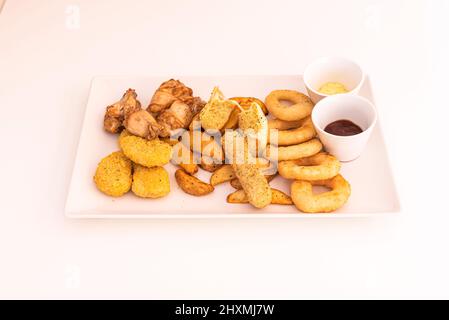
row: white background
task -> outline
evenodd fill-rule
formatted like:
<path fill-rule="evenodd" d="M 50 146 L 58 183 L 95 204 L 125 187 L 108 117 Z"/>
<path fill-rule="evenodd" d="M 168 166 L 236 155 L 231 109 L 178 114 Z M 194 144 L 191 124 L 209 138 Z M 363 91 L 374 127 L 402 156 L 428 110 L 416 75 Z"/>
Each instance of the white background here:
<path fill-rule="evenodd" d="M 98 0 L 94 1 L 7 0 L 0 15 L 0 171 L 0 298 L 449 298 L 449 273 L 448 146 L 447 58 L 449 49 L 446 31 L 449 1 L 390 0 L 288 1 L 136 1 Z M 63 211 L 90 83 L 94 75 L 160 75 L 164 76 L 238 74 L 302 74 L 305 64 L 322 55 L 338 55 L 357 60 L 370 75 L 403 208 L 401 215 L 368 219 L 308 219 L 292 221 L 259 220 L 189 221 L 72 221 L 64 218 Z"/>

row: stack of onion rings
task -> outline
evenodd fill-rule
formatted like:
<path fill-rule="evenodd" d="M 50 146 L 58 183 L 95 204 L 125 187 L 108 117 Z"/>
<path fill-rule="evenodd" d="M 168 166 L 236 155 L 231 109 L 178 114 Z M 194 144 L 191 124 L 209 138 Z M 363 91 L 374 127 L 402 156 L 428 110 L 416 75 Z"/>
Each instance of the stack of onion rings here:
<path fill-rule="evenodd" d="M 278 166 L 279 174 L 286 179 L 301 180 L 313 181 L 330 179 L 336 176 L 339 172 L 341 165 L 338 159 L 331 155 L 322 152 L 310 157 L 291 161 L 281 161 Z"/>
<path fill-rule="evenodd" d="M 288 121 L 295 121 L 303 119 L 306 117 L 310 116 L 314 105 L 310 98 L 303 94 L 299 92 L 291 90 L 275 90 L 270 93 L 266 98 L 265 104 L 272 115 L 281 120 Z M 281 100 L 289 101 L 294 104 L 290 106 L 286 106 L 281 103 Z"/>
<path fill-rule="evenodd" d="M 340 175 L 338 175 L 333 178 L 328 180 L 308 181 L 294 181 L 291 187 L 291 197 L 296 207 L 300 210 L 306 213 L 326 213 L 335 211 L 344 205 L 347 201 L 351 193 L 351 189 L 350 184 Z M 319 194 L 313 194 L 312 185 L 324 186 L 333 190 Z"/>

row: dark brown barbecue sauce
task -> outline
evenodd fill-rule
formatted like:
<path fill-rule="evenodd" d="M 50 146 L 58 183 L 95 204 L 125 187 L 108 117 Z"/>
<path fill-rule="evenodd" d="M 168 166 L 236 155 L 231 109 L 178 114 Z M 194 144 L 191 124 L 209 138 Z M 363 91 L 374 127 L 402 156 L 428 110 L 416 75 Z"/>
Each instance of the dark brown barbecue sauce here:
<path fill-rule="evenodd" d="M 325 132 L 335 135 L 340 136 L 351 136 L 359 134 L 363 132 L 363 130 L 357 125 L 351 121 L 347 120 L 340 120 L 333 122 L 326 126 L 325 128 Z"/>

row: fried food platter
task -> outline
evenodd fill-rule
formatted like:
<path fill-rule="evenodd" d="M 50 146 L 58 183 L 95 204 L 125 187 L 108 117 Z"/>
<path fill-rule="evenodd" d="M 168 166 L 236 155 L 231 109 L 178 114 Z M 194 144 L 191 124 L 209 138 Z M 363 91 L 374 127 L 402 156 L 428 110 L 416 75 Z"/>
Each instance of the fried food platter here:
<path fill-rule="evenodd" d="M 351 183 L 351 196 L 342 207 L 330 213 L 322 213 L 306 214 L 299 211 L 284 195 L 290 195 L 292 182 L 278 175 L 268 183 L 275 190 L 273 203 L 263 208 L 256 208 L 249 204 L 244 192 L 236 190 L 232 185 L 233 181 L 213 186 L 203 197 L 192 196 L 179 187 L 179 179 L 190 182 L 190 177 L 185 175 L 186 171 L 175 173 L 180 170 L 180 166 L 170 163 L 164 165 L 170 185 L 170 190 L 163 197 L 150 199 L 137 196 L 130 191 L 120 197 L 110 197 L 99 191 L 92 178 L 100 161 L 108 155 L 119 150 L 118 135 L 112 135 L 101 128 L 105 117 L 105 107 L 118 100 L 128 88 L 133 88 L 138 94 L 138 98 L 144 108 L 149 105 L 153 95 L 160 85 L 171 78 L 179 79 L 193 89 L 194 95 L 207 101 L 214 86 L 218 86 L 228 97 L 255 97 L 264 100 L 268 94 L 278 89 L 307 93 L 302 76 L 284 75 L 286 76 L 249 76 L 191 77 L 187 76 L 165 77 L 97 77 L 93 79 L 90 92 L 65 209 L 66 216 L 73 218 L 153 218 L 157 219 L 178 218 L 278 218 L 342 217 L 367 216 L 399 211 L 399 203 L 379 122 L 375 125 L 370 139 L 362 155 L 355 161 L 341 164 L 340 174 Z M 199 170 L 191 175 L 202 181 L 209 182 L 213 174 L 201 165 Z M 372 102 L 374 100 L 368 78 L 358 93 Z M 232 175 L 232 170 L 221 169 L 224 175 Z M 318 192 L 325 192 L 319 187 L 313 187 Z M 243 202 L 238 204 L 232 203 L 236 199 Z"/>

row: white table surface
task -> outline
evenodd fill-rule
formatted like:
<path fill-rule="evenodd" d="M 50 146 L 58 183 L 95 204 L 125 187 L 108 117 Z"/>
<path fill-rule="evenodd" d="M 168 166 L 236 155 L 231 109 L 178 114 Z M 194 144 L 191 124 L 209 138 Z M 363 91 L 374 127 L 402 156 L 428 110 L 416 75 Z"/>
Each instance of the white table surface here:
<path fill-rule="evenodd" d="M 2 147 L 0 196 L 0 297 L 9 298 L 449 298 L 448 213 L 445 201 L 448 197 L 447 146 L 447 123 L 447 100 L 442 99 L 447 82 L 444 61 L 449 53 L 444 21 L 449 7 L 448 1 L 389 1 L 361 0 L 323 1 L 154 1 L 80 0 L 42 1 L 7 0 L 0 15 L 0 134 Z M 321 55 L 342 55 L 359 61 L 371 78 L 403 208 L 399 215 L 366 219 L 308 219 L 292 221 L 259 220 L 141 221 L 72 221 L 64 218 L 63 211 L 90 83 L 94 75 L 165 75 L 170 76 L 215 74 L 300 74 L 308 62 Z"/>

